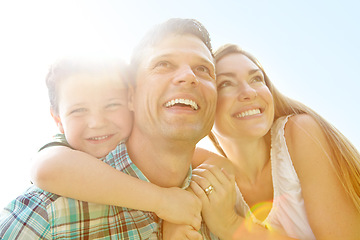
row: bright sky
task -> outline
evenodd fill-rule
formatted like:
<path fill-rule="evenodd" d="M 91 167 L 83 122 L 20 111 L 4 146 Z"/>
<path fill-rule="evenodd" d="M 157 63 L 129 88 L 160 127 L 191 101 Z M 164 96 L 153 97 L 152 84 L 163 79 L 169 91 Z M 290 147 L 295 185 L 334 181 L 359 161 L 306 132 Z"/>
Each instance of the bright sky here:
<path fill-rule="evenodd" d="M 225 43 L 236 43 L 252 53 L 260 60 L 274 84 L 285 94 L 306 104 L 318 112 L 347 136 L 357 148 L 360 148 L 360 129 L 358 125 L 359 113 L 356 106 L 360 101 L 360 81 L 358 72 L 360 68 L 360 33 L 359 28 L 360 16 L 358 12 L 360 5 L 356 0 L 345 0 L 341 1 L 327 0 L 312 1 L 266 0 L 184 0 L 180 1 L 132 0 L 127 1 L 115 0 L 61 1 L 43 0 L 21 1 L 0 1 L 0 107 L 1 111 L 0 124 L 2 157 L 0 161 L 0 208 L 23 191 L 28 183 L 31 158 L 40 146 L 50 138 L 56 131 L 55 125 L 50 117 L 46 90 L 44 80 L 48 66 L 55 57 L 68 53 L 79 52 L 94 45 L 94 52 L 105 51 L 128 59 L 135 44 L 151 26 L 172 17 L 196 18 L 206 26 L 212 38 L 214 49 Z"/>

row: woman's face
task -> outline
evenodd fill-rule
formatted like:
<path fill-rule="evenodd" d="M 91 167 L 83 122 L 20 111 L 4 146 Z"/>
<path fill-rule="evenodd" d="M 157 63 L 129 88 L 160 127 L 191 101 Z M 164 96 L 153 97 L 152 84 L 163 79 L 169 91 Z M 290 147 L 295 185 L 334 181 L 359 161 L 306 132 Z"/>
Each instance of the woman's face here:
<path fill-rule="evenodd" d="M 216 73 L 218 94 L 217 107 L 215 119 L 215 123 L 213 128 L 214 132 L 219 139 L 224 138 L 242 138 L 246 139 L 263 137 L 269 130 L 273 124 L 274 116 L 274 110 L 273 97 L 265 83 L 263 72 L 249 58 L 242 54 L 238 53 L 234 53 L 226 56 L 219 60 L 216 65 Z"/>

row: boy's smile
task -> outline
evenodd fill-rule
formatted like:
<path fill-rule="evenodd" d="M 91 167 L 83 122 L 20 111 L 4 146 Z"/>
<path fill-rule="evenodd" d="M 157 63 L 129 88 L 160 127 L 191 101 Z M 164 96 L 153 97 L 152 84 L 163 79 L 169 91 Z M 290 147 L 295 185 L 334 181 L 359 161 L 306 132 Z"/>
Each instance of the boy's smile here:
<path fill-rule="evenodd" d="M 132 123 L 132 115 L 127 106 L 127 89 L 125 88 L 121 78 L 114 72 L 108 71 L 96 74 L 77 74 L 69 77 L 61 82 L 58 93 L 59 97 L 59 107 L 58 124 L 60 128 L 64 133 L 67 140 L 72 147 L 90 154 L 98 158 L 104 157 L 117 146 L 120 142 L 128 137 L 131 131 Z"/>

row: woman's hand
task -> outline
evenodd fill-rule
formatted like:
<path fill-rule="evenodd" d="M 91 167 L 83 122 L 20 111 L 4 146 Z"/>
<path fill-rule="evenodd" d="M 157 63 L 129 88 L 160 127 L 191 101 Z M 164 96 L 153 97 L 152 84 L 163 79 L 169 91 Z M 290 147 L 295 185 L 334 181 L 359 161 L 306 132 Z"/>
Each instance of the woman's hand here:
<path fill-rule="evenodd" d="M 216 166 L 208 164 L 202 164 L 193 170 L 193 182 L 190 184 L 193 191 L 199 198 L 202 202 L 202 215 L 204 220 L 209 228 L 213 233 L 221 238 L 225 238 L 226 239 L 231 238 L 232 235 L 242 222 L 241 218 L 236 214 L 234 209 L 236 200 L 235 181 L 235 176 Z M 214 189 L 212 191 L 210 186 Z M 206 194 L 206 189 L 208 189 Z"/>
<path fill-rule="evenodd" d="M 163 224 L 163 240 L 170 240 L 168 239 L 175 240 L 182 240 L 186 239 L 193 240 L 201 240 L 203 239 L 201 234 L 192 227 L 188 225 L 179 225 L 164 221 Z"/>

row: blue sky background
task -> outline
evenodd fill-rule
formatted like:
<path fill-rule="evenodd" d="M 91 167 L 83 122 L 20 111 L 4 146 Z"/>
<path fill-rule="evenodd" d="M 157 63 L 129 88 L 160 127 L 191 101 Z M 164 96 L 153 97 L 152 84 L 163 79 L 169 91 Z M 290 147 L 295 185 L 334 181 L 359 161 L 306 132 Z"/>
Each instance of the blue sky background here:
<path fill-rule="evenodd" d="M 328 1 L 260 0 L 201 0 L 163 1 L 150 0 L 112 1 L 108 0 L 68 1 L 37 0 L 27 1 L 0 1 L 0 108 L 1 112 L 0 123 L 2 157 L 0 161 L 0 208 L 23 191 L 28 183 L 31 158 L 39 147 L 56 132 L 55 125 L 50 117 L 47 95 L 44 79 L 48 66 L 56 57 L 69 53 L 85 51 L 106 52 L 128 59 L 135 44 L 152 25 L 173 17 L 196 18 L 206 26 L 210 33 L 214 48 L 226 43 L 235 43 L 254 54 L 261 62 L 274 84 L 285 94 L 306 104 L 318 112 L 347 136 L 357 148 L 360 148 L 360 129 L 358 125 L 359 114 L 357 106 L 360 102 L 360 81 L 358 72 L 360 68 L 360 46 L 359 15 L 360 5 L 357 0 Z"/>

